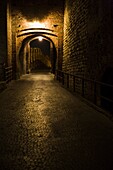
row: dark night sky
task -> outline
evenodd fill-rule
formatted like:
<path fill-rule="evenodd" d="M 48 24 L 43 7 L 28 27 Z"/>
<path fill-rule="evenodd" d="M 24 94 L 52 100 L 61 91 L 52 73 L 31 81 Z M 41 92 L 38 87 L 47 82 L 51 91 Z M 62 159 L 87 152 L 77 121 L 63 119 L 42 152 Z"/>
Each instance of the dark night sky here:
<path fill-rule="evenodd" d="M 32 41 L 31 40 L 30 46 L 33 48 L 37 48 L 37 47 L 41 49 L 43 53 L 43 54 L 48 55 L 50 55 L 50 45 L 49 41 L 42 39 L 44 40 L 40 41 L 37 39 Z"/>

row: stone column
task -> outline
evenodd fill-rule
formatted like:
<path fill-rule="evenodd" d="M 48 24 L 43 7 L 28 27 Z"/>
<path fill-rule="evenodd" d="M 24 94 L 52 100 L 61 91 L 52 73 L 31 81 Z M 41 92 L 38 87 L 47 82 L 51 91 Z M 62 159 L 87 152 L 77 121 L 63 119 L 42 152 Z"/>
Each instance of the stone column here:
<path fill-rule="evenodd" d="M 11 7 L 10 0 L 8 0 L 7 5 L 7 66 L 12 66 L 12 31 L 11 18 L 12 20 L 11 15 Z"/>
<path fill-rule="evenodd" d="M 5 77 L 4 76 L 4 68 L 6 64 L 7 66 L 7 2 L 4 0 L 5 1 L 0 1 L 0 81 L 4 81 Z"/>

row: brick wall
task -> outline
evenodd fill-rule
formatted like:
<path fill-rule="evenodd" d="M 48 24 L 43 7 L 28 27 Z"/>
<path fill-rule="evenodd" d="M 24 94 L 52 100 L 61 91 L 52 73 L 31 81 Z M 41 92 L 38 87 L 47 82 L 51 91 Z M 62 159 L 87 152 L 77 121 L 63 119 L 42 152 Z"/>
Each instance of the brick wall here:
<path fill-rule="evenodd" d="M 113 65 L 113 50 L 112 46 L 113 42 L 113 24 L 112 20 L 113 14 L 112 16 L 113 6 L 111 0 L 107 1 L 99 0 L 80 0 L 76 1 L 72 0 L 66 0 L 65 4 L 64 23 L 64 36 L 63 57 L 63 70 L 74 74 L 91 78 L 101 80 L 102 75 L 105 69 L 110 66 L 112 67 Z"/>
<path fill-rule="evenodd" d="M 92 77 L 101 81 L 102 77 L 102 76 L 107 68 L 109 67 L 113 67 L 113 50 L 112 46 L 113 42 L 113 31 L 112 12 L 113 8 L 111 0 L 105 1 L 99 0 L 101 1 L 94 1 L 90 2 L 89 14 L 88 25 L 88 71 L 91 76 L 89 77 Z"/>
<path fill-rule="evenodd" d="M 81 1 L 67 0 L 65 4 L 64 23 L 64 41 L 63 60 L 63 69 L 64 71 L 79 75 L 83 75 L 86 70 L 87 60 L 87 26 L 88 8 L 88 2 L 86 1 Z"/>
<path fill-rule="evenodd" d="M 12 33 L 11 18 L 11 6 L 10 2 L 11 1 L 7 2 L 7 66 L 13 65 L 12 64 Z"/>
<path fill-rule="evenodd" d="M 7 5 L 6 1 L 0 1 L 0 81 L 3 80 L 4 80 L 4 65 L 6 61 L 7 55 Z"/>
<path fill-rule="evenodd" d="M 108 67 L 113 67 L 113 50 L 112 46 L 113 42 L 113 21 L 112 23 L 113 15 L 113 4 L 111 0 L 105 1 L 107 0 L 65 0 L 65 11 L 63 17 L 63 0 L 54 1 L 48 0 L 44 0 L 42 4 L 37 0 L 32 1 L 28 0 L 20 1 L 11 0 L 11 9 L 12 17 L 10 14 L 10 8 L 7 8 L 7 4 L 6 1 L 0 1 L 0 24 L 1 22 L 0 31 L 0 68 L 2 68 L 4 63 L 10 65 L 13 60 L 13 68 L 18 64 L 18 54 L 23 41 L 28 35 L 17 38 L 17 36 L 21 30 L 29 28 L 26 24 L 30 22 L 35 21 L 45 22 L 46 24 L 45 28 L 53 30 L 53 33 L 59 37 L 53 37 L 47 34 L 47 38 L 49 38 L 54 42 L 57 52 L 57 67 L 66 71 L 78 75 L 100 80 L 103 74 Z M 62 45 L 63 47 L 63 60 L 62 57 Z M 64 21 L 64 27 L 62 26 Z M 63 67 L 62 64 L 62 59 L 63 61 Z M 40 6 L 40 8 L 36 7 Z M 16 67 L 14 70 L 16 71 Z M 1 70 L 0 74 L 2 74 Z M 9 0 L 7 2 L 10 2 Z M 31 39 L 28 40 L 31 41 Z"/>
<path fill-rule="evenodd" d="M 60 1 L 60 0 L 56 2 L 50 1 L 43 1 L 43 3 L 42 3 L 39 1 L 27 1 L 25 0 L 25 2 L 21 1 L 16 2 L 12 0 L 12 25 L 13 31 L 12 35 L 13 39 L 13 50 L 14 58 L 16 58 L 16 64 L 18 68 L 19 56 L 20 49 L 22 45 L 24 40 L 29 36 L 31 36 L 29 39 L 29 41 L 26 41 L 26 45 L 34 38 L 37 36 L 37 33 L 34 33 L 34 37 L 32 37 L 30 33 L 31 30 L 26 30 L 26 33 L 29 33 L 29 35 L 25 35 L 20 37 L 16 37 L 19 35 L 23 33 L 25 33 L 25 31 L 21 32 L 22 30 L 30 28 L 38 28 L 38 26 L 32 26 L 32 23 L 35 21 L 42 23 L 44 25 L 40 28 L 43 28 L 53 30 L 52 32 L 48 31 L 46 31 L 47 33 L 47 35 L 45 34 L 47 38 L 47 40 L 51 39 L 55 46 L 57 53 L 57 64 L 60 69 L 62 65 L 62 61 L 63 41 L 63 1 Z M 53 34 L 57 36 L 57 37 L 49 35 L 48 33 L 52 33 Z M 26 1 L 26 6 L 24 5 L 25 3 Z"/>
<path fill-rule="evenodd" d="M 5 79 L 4 72 L 5 67 L 11 66 L 12 64 L 12 36 L 11 19 L 11 13 L 10 0 L 3 0 L 5 1 L 0 1 L 0 80 L 4 80 Z"/>

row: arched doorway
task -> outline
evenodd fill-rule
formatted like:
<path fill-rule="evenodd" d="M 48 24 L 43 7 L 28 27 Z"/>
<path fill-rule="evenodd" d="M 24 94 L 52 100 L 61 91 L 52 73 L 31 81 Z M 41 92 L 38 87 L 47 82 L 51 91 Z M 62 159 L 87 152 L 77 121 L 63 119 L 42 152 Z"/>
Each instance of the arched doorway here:
<path fill-rule="evenodd" d="M 38 38 L 40 36 L 44 37 L 42 38 L 45 39 L 46 43 L 51 44 L 49 48 L 51 55 L 51 72 L 54 73 L 55 73 L 56 67 L 57 56 L 57 52 L 54 42 L 48 37 L 44 35 L 37 34 L 35 35 L 27 36 L 23 41 L 21 45 L 21 47 L 19 53 L 18 62 L 19 60 L 19 67 L 20 67 L 19 69 L 21 73 L 22 74 L 20 75 L 25 74 L 25 69 L 23 69 L 28 67 L 24 65 L 28 64 L 27 63 L 26 58 L 29 60 L 28 58 L 31 58 L 27 56 L 29 56 L 28 52 L 26 52 L 25 47 L 26 49 L 27 45 L 31 46 L 29 45 L 31 41 L 32 43 L 33 41 L 33 40 Z M 26 72 L 27 74 L 27 69 Z"/>
<path fill-rule="evenodd" d="M 101 100 L 101 104 L 102 108 L 103 108 L 108 111 L 113 113 L 113 102 L 112 102 L 113 100 L 113 88 L 111 86 L 107 86 L 103 84 L 102 86 L 101 84 L 101 96 L 102 96 Z M 110 68 L 107 68 L 102 77 L 102 82 L 106 84 L 112 85 L 113 87 L 113 67 L 108 67 Z M 110 101 L 111 99 L 112 101 Z M 108 99 L 110 100 L 107 100 Z"/>
<path fill-rule="evenodd" d="M 50 42 L 42 37 L 39 37 L 35 39 L 30 42 L 30 60 L 31 70 L 50 70 L 52 66 L 52 61 L 50 60 L 52 60 L 50 52 Z"/>

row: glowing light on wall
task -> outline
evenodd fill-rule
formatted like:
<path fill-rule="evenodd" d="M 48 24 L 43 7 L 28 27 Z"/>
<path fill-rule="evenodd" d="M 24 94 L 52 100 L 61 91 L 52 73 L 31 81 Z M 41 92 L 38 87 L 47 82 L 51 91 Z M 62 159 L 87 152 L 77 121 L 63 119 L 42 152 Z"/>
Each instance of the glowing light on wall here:
<path fill-rule="evenodd" d="M 40 35 L 38 38 L 39 41 L 42 41 L 43 39 L 42 35 L 41 37 Z"/>
<path fill-rule="evenodd" d="M 38 22 L 34 21 L 35 22 L 30 22 L 28 23 L 29 27 L 36 28 L 45 28 L 45 24 L 43 23 Z"/>

